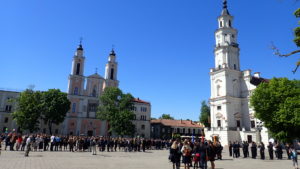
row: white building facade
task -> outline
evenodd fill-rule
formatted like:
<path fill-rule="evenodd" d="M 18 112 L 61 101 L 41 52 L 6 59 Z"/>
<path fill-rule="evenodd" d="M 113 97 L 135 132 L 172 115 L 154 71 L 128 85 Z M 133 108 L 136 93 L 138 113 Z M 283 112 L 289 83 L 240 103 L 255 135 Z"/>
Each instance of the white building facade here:
<path fill-rule="evenodd" d="M 218 19 L 218 28 L 215 32 L 216 46 L 214 50 L 215 58 L 215 67 L 210 70 L 211 94 L 210 102 L 211 120 L 211 128 L 205 128 L 205 134 L 207 139 L 212 139 L 213 136 L 218 137 L 220 142 L 224 145 L 228 145 L 228 141 L 252 141 L 259 142 L 261 139 L 264 143 L 268 143 L 268 132 L 263 126 L 261 130 L 257 125 L 260 121 L 254 117 L 254 112 L 250 106 L 250 98 L 251 92 L 257 87 L 251 83 L 252 78 L 257 78 L 259 79 L 259 73 L 255 73 L 253 77 L 251 74 L 251 70 L 247 70 L 241 71 L 240 68 L 239 46 L 237 42 L 237 35 L 238 31 L 233 27 L 233 16 L 230 15 L 227 7 L 227 3 L 225 0 L 222 12 Z"/>

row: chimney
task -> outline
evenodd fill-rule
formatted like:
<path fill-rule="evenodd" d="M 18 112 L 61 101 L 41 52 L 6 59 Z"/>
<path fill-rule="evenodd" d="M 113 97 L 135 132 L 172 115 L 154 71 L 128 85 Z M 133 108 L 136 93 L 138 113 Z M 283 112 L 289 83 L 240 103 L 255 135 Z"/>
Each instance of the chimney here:
<path fill-rule="evenodd" d="M 180 121 L 181 125 L 182 123 L 182 118 Z"/>
<path fill-rule="evenodd" d="M 253 77 L 260 78 L 260 72 L 255 72 L 253 75 L 255 76 Z"/>
<path fill-rule="evenodd" d="M 194 121 L 190 120 L 191 124 L 193 124 L 193 122 Z"/>

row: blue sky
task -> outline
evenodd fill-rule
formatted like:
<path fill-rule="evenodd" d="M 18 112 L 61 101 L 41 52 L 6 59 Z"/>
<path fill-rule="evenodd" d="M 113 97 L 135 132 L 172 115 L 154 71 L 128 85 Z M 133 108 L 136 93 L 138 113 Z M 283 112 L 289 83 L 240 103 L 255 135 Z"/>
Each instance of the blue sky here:
<path fill-rule="evenodd" d="M 70 1 L 54 0 L 10 0 L 1 2 L 0 11 L 0 36 L 0 56 L 1 60 L 0 73 L 0 88 L 19 89 L 26 89 L 30 84 L 34 84 L 36 90 L 46 90 L 50 88 L 58 88 L 63 91 L 67 91 L 68 77 L 70 73 L 72 57 L 79 42 L 79 38 L 83 37 L 83 45 L 86 57 L 85 70 L 85 75 L 93 74 L 97 68 L 100 75 L 104 76 L 104 70 L 108 55 L 114 43 L 119 64 L 118 77 L 120 81 L 120 88 L 125 92 L 129 92 L 135 96 L 152 103 L 152 116 L 157 117 L 164 113 L 170 114 L 176 118 L 197 120 L 200 113 L 200 104 L 202 100 L 209 100 L 210 93 L 209 69 L 214 66 L 214 32 L 217 27 L 217 18 L 220 14 L 222 7 L 221 0 L 74 0 Z M 291 79 L 299 79 L 300 74 L 291 74 L 299 55 L 288 58 L 279 58 L 273 55 L 270 46 L 273 41 L 284 53 L 296 49 L 293 41 L 293 30 L 297 25 L 297 20 L 292 14 L 299 4 L 292 0 L 228 0 L 229 11 L 235 18 L 233 26 L 239 30 L 238 40 L 241 50 L 240 60 L 242 69 L 250 69 L 254 72 L 261 72 L 262 76 L 267 78 L 278 77 L 287 77 Z"/>

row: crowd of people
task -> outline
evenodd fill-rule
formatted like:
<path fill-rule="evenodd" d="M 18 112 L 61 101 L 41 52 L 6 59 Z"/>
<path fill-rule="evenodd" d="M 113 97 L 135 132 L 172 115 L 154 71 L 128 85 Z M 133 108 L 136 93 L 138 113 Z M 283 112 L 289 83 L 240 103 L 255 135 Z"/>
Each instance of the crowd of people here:
<path fill-rule="evenodd" d="M 3 142 L 3 150 L 18 151 L 25 151 L 25 156 L 28 156 L 29 151 L 59 151 L 82 152 L 92 152 L 93 155 L 96 155 L 97 149 L 101 152 L 105 151 L 110 152 L 119 151 L 132 152 L 136 152 L 157 149 L 155 150 L 160 150 L 164 148 L 169 146 L 169 142 L 165 140 L 155 139 L 133 138 L 117 138 L 97 136 L 64 136 L 54 135 L 38 134 L 24 135 L 13 133 L 7 134 L 0 134 L 0 151 Z"/>
<path fill-rule="evenodd" d="M 173 169 L 179 169 L 182 161 L 183 164 L 185 169 L 189 169 L 191 167 L 198 168 L 207 169 L 208 166 L 207 163 L 209 161 L 211 165 L 211 168 L 214 169 L 215 165 L 214 161 L 217 159 L 221 160 L 222 158 L 222 153 L 223 147 L 220 142 L 214 141 L 216 142 L 209 141 L 203 140 L 205 139 L 200 140 L 196 140 L 192 141 L 186 138 L 183 142 L 181 139 L 177 139 L 172 142 L 170 149 L 170 153 L 169 158 L 170 160 L 173 164 Z"/>
<path fill-rule="evenodd" d="M 210 162 L 211 168 L 215 169 L 215 160 L 222 160 L 222 156 L 223 146 L 216 140 L 212 141 L 208 141 L 203 138 L 194 140 L 186 139 L 165 140 L 155 139 L 133 138 L 117 138 L 97 136 L 65 136 L 53 135 L 39 134 L 23 135 L 15 133 L 11 133 L 7 134 L 3 133 L 0 136 L 0 156 L 1 154 L 1 150 L 20 151 L 25 151 L 25 156 L 28 156 L 30 151 L 58 151 L 81 152 L 90 152 L 94 155 L 96 155 L 97 151 L 102 152 L 106 151 L 111 152 L 121 151 L 128 152 L 137 152 L 149 150 L 155 150 L 170 149 L 169 159 L 173 165 L 173 169 L 179 169 L 182 162 L 185 169 L 189 169 L 191 167 L 205 169 L 209 168 L 207 162 Z M 263 142 L 258 145 L 254 142 L 250 143 L 246 142 L 236 142 L 231 143 L 230 141 L 228 146 L 229 150 L 229 156 L 236 158 L 241 157 L 241 151 L 242 149 L 244 159 L 250 157 L 250 152 L 253 159 L 257 158 L 257 151 L 259 151 L 260 159 L 265 160 L 265 150 L 267 149 L 270 161 L 274 159 L 274 155 L 279 160 L 283 158 L 283 152 L 285 149 L 288 159 L 292 159 L 294 167 L 298 168 L 297 156 L 298 154 L 294 146 L 289 144 L 283 145 L 277 142 L 272 143 L 270 142 L 266 147 Z"/>
<path fill-rule="evenodd" d="M 215 166 L 214 160 L 222 160 L 222 153 L 223 147 L 220 142 L 216 141 L 208 141 L 204 139 L 196 140 L 192 141 L 188 139 L 183 140 L 179 139 L 175 140 L 171 143 L 169 159 L 173 165 L 173 169 L 179 169 L 182 161 L 185 169 L 189 169 L 191 167 L 196 168 L 207 169 L 208 167 L 207 163 L 210 162 L 212 169 L 216 168 Z M 241 143 L 236 141 L 232 143 L 230 142 L 228 146 L 229 150 L 229 155 L 234 158 L 238 158 L 241 156 L 240 151 L 242 149 L 244 158 L 250 157 L 250 153 L 251 151 L 251 156 L 254 160 L 257 156 L 258 149 L 260 154 L 260 159 L 265 160 L 265 147 L 264 143 L 260 143 L 258 146 L 255 142 L 249 143 L 245 141 Z M 283 150 L 285 150 L 287 154 L 287 158 L 293 160 L 293 166 L 298 169 L 297 154 L 299 154 L 292 144 L 287 144 L 284 146 L 277 142 L 271 143 L 271 141 L 267 147 L 269 155 L 270 160 L 274 160 L 274 155 L 279 160 L 283 158 Z"/>
<path fill-rule="evenodd" d="M 237 142 L 229 143 L 229 155 L 233 157 L 234 158 L 238 158 L 241 156 L 240 153 L 240 149 L 242 149 L 244 158 L 250 157 L 249 149 L 250 147 L 251 154 L 251 158 L 256 159 L 258 155 L 258 151 L 257 153 L 258 149 L 260 154 L 260 159 L 264 160 L 265 158 L 265 150 L 267 149 L 269 155 L 269 159 L 272 160 L 274 159 L 274 154 L 277 159 L 282 159 L 283 157 L 283 152 L 285 149 L 287 156 L 288 157 L 286 158 L 291 159 L 291 148 L 293 148 L 293 145 L 289 144 L 284 145 L 284 146 L 278 142 L 273 142 L 275 143 L 269 142 L 269 143 L 266 147 L 262 141 L 258 146 L 255 141 L 249 144 L 247 141 L 245 141 L 241 143 Z"/>

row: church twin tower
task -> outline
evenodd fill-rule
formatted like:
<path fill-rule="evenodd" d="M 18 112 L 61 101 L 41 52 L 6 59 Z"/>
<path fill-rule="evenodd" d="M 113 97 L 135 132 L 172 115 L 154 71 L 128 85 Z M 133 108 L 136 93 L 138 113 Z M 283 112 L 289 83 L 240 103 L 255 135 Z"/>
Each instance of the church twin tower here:
<path fill-rule="evenodd" d="M 87 77 L 84 76 L 84 65 L 85 61 L 84 50 L 81 43 L 80 43 L 73 58 L 71 74 L 69 75 L 68 94 L 71 95 L 77 95 L 86 96 L 97 97 L 101 95 L 105 87 L 118 87 L 119 83 L 118 79 L 117 81 L 117 76 L 118 64 L 116 61 L 116 55 L 114 51 L 115 50 L 112 50 L 108 57 L 108 63 L 106 64 L 105 71 L 105 78 L 101 77 L 97 72 L 94 74 Z M 85 81 L 87 79 L 86 89 L 85 87 Z"/>
<path fill-rule="evenodd" d="M 107 135 L 108 125 L 106 121 L 102 121 L 96 118 L 96 112 L 99 105 L 99 96 L 101 96 L 103 92 L 106 87 L 119 87 L 119 81 L 117 80 L 118 64 L 116 61 L 116 55 L 114 50 L 112 50 L 108 57 L 108 61 L 105 68 L 105 78 L 101 77 L 97 72 L 89 76 L 84 76 L 84 72 L 85 60 L 84 51 L 81 42 L 77 49 L 73 58 L 72 65 L 71 73 L 68 80 L 68 98 L 71 103 L 71 108 L 67 115 L 62 127 L 64 133 L 72 135 L 78 135 L 83 134 L 91 136 L 94 135 Z"/>

